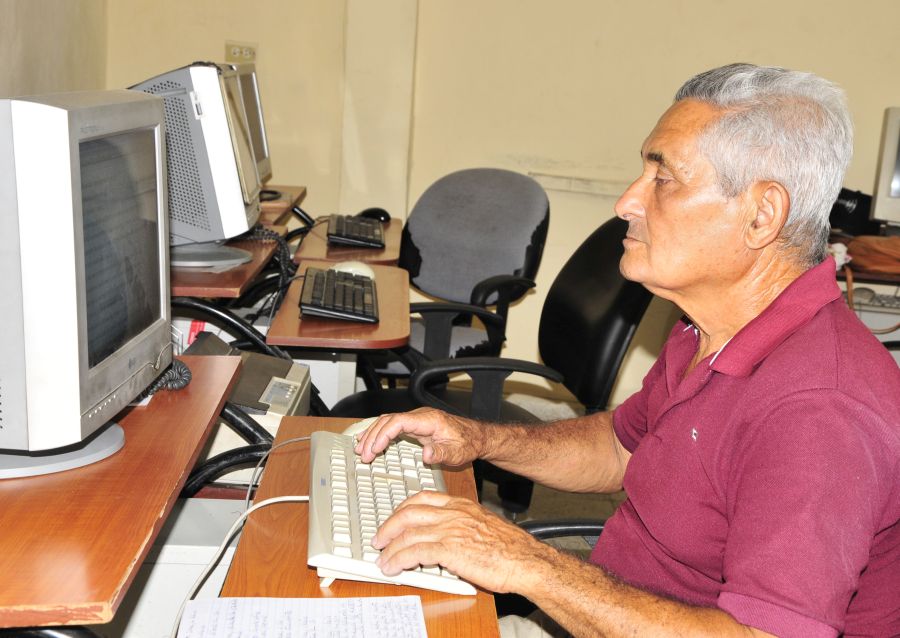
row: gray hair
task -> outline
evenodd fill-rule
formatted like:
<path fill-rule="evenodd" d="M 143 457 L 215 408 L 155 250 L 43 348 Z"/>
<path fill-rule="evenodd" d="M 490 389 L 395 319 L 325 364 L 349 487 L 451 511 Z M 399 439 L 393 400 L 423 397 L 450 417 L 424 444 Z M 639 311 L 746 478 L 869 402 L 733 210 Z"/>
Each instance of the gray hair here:
<path fill-rule="evenodd" d="M 845 172 L 852 156 L 852 124 L 844 92 L 834 84 L 811 73 L 747 64 L 732 64 L 704 72 L 688 80 L 677 92 L 674 100 L 695 99 L 725 110 L 724 114 L 703 132 L 699 140 L 700 149 L 716 170 L 723 195 L 734 197 L 758 180 L 773 180 L 784 186 L 790 195 L 790 213 L 780 238 L 807 266 L 819 263 L 825 258 L 831 208 L 839 193 Z"/>

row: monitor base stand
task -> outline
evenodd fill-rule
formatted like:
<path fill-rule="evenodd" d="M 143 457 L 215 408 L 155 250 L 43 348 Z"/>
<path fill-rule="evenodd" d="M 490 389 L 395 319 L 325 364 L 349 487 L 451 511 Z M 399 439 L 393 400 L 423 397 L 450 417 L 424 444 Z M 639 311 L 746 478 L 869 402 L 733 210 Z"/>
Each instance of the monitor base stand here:
<path fill-rule="evenodd" d="M 115 453 L 123 447 L 125 438 L 123 429 L 117 423 L 112 422 L 81 443 L 53 450 L 34 453 L 5 451 L 0 454 L 0 479 L 17 478 L 48 474 L 85 466 L 104 459 Z"/>
<path fill-rule="evenodd" d="M 252 260 L 252 254 L 248 251 L 211 242 L 199 244 L 188 244 L 176 246 L 170 246 L 170 267 L 185 268 L 205 268 L 222 270 L 243 264 Z"/>

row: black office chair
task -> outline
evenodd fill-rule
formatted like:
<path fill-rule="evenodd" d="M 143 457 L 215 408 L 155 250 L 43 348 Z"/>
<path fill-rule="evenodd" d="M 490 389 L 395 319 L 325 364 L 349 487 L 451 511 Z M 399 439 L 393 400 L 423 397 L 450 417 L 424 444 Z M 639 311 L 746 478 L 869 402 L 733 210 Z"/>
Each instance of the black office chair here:
<path fill-rule="evenodd" d="M 438 302 L 411 304 L 411 312 L 422 316 L 411 323 L 410 346 L 397 352 L 391 361 L 375 361 L 376 372 L 382 377 L 407 376 L 421 358 L 441 359 L 462 354 L 498 356 L 503 343 L 508 306 L 533 287 L 540 262 L 549 224 L 549 202 L 543 189 L 532 178 L 508 170 L 489 168 L 475 168 L 454 172 L 436 181 L 417 200 L 402 231 L 399 266 L 409 271 L 411 285 Z M 471 326 L 472 316 L 478 316 L 486 330 Z"/>
<path fill-rule="evenodd" d="M 606 222 L 586 239 L 565 264 L 552 285 L 543 306 L 538 335 L 540 354 L 545 364 L 490 357 L 461 358 L 422 362 L 411 378 L 408 390 L 357 393 L 339 402 L 335 408 L 353 416 L 375 415 L 373 395 L 378 394 L 385 412 L 399 412 L 425 405 L 476 418 L 506 422 L 533 422 L 539 420 L 522 408 L 502 399 L 503 381 L 514 371 L 536 374 L 564 384 L 585 407 L 587 414 L 606 409 L 623 357 L 652 296 L 643 286 L 626 280 L 620 274 L 618 265 L 624 249 L 622 243 L 627 227 L 626 221 L 615 218 Z M 528 508 L 533 488 L 532 482 L 485 463 L 477 462 L 476 473 L 480 479 L 497 482 L 502 505 L 508 512 L 521 513 Z M 461 371 L 472 379 L 472 392 L 435 385 L 435 380 Z"/>

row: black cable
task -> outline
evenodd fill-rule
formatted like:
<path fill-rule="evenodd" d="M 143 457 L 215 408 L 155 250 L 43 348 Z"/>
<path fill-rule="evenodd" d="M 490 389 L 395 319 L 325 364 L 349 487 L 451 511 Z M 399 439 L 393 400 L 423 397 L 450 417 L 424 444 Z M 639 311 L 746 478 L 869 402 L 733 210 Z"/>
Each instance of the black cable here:
<path fill-rule="evenodd" d="M 192 374 L 188 366 L 182 360 L 174 359 L 169 367 L 158 377 L 139 395 L 139 399 L 145 398 L 153 394 L 162 389 L 173 390 L 180 390 L 187 386 L 192 380 Z"/>
<path fill-rule="evenodd" d="M 273 241 L 277 243 L 275 258 L 279 268 L 279 296 L 273 300 L 273 311 L 279 307 L 287 289 L 287 285 L 291 277 L 296 273 L 297 265 L 293 263 L 292 255 L 286 239 L 273 230 L 257 224 L 244 238 L 255 241 Z M 262 315 L 262 311 L 256 315 Z"/>
<path fill-rule="evenodd" d="M 235 470 L 254 467 L 257 463 L 266 453 L 271 448 L 271 444 L 256 444 L 230 450 L 217 455 L 207 460 L 204 464 L 197 467 L 190 474 L 180 494 L 180 498 L 189 498 L 195 496 L 200 489 L 223 475 Z"/>
<path fill-rule="evenodd" d="M 221 412 L 221 417 L 231 429 L 249 444 L 271 444 L 274 437 L 264 428 L 238 406 L 230 402 L 226 401 Z"/>

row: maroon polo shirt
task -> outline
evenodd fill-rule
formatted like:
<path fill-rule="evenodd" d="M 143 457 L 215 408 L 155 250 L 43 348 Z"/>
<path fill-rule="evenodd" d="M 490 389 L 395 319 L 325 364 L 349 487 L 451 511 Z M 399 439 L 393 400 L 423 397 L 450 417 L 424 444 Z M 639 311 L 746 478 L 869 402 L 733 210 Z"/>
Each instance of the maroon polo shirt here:
<path fill-rule="evenodd" d="M 732 338 L 718 354 L 704 359 L 684 378 L 684 373 L 699 344 L 695 329 L 686 323 L 678 323 L 640 389 L 614 412 L 614 427 L 619 440 L 632 454 L 623 481 L 628 497 L 608 523 L 590 559 L 631 584 L 698 605 L 719 607 L 743 623 L 783 637 L 900 636 L 900 371 L 895 361 L 842 301 L 831 258 L 799 277 L 763 312 Z"/>

